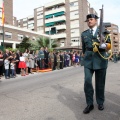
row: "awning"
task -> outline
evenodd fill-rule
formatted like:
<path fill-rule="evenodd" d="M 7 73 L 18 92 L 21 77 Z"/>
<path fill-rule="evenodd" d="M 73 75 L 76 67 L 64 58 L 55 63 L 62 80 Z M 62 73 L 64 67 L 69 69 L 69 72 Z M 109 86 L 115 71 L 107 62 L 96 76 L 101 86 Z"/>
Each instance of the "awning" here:
<path fill-rule="evenodd" d="M 54 13 L 54 15 L 55 17 L 64 15 L 65 13 L 63 10 L 62 12 Z"/>
<path fill-rule="evenodd" d="M 65 20 L 60 20 L 58 21 L 54 21 L 57 22 L 65 22 Z"/>
<path fill-rule="evenodd" d="M 53 16 L 53 14 L 49 14 L 51 15 L 46 15 L 45 18 L 47 19 L 48 18 L 52 18 Z"/>
<path fill-rule="evenodd" d="M 52 26 L 56 23 L 54 22 L 49 22 L 51 23 L 46 23 L 45 26 L 47 27 Z"/>

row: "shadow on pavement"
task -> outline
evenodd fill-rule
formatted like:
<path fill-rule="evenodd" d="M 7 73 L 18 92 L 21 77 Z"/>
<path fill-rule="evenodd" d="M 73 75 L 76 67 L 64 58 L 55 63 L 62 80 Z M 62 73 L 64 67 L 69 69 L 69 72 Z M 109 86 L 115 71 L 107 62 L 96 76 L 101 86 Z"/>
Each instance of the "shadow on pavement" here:
<path fill-rule="evenodd" d="M 95 102 L 94 106 L 95 104 L 95 109 L 88 114 L 87 115 L 83 114 L 83 111 L 86 106 L 84 94 L 84 92 L 82 92 L 79 94 L 73 91 L 72 90 L 59 85 L 53 85 L 55 86 L 51 86 L 60 93 L 59 94 L 57 97 L 60 102 L 66 106 L 74 113 L 76 118 L 73 120 L 120 120 L 120 96 L 117 95 L 112 93 L 106 92 L 106 96 L 105 109 L 104 111 L 100 111 L 97 109 L 97 105 Z"/>

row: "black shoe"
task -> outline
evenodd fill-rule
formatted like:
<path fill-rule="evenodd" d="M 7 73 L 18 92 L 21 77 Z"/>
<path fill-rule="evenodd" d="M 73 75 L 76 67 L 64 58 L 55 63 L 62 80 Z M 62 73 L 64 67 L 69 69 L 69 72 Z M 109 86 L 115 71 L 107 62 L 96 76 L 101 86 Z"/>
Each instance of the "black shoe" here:
<path fill-rule="evenodd" d="M 84 109 L 83 113 L 85 114 L 89 114 L 88 113 L 95 108 L 94 107 L 93 105 L 89 105 Z"/>
<path fill-rule="evenodd" d="M 103 104 L 99 104 L 98 107 L 98 109 L 102 111 L 103 109 L 104 111 L 104 105 Z"/>

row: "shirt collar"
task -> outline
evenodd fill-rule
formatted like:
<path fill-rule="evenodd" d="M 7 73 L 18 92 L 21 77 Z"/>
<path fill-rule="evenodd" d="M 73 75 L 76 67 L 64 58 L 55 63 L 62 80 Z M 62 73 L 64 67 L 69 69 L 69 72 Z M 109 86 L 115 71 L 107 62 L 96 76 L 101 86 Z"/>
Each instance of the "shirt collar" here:
<path fill-rule="evenodd" d="M 90 27 L 90 32 L 92 29 L 93 35 L 94 35 L 97 29 L 97 26 L 95 26 L 91 29 Z"/>
<path fill-rule="evenodd" d="M 95 31 L 97 30 L 97 26 L 95 26 L 92 28 L 94 32 Z"/>

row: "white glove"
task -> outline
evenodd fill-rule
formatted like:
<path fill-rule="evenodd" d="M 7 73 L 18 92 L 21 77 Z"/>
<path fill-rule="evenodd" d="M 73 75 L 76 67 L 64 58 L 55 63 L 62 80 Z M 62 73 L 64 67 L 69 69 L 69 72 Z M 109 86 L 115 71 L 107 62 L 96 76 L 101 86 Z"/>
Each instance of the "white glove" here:
<path fill-rule="evenodd" d="M 106 49 L 107 45 L 104 43 L 102 43 L 99 47 L 99 48 L 104 49 Z"/>

